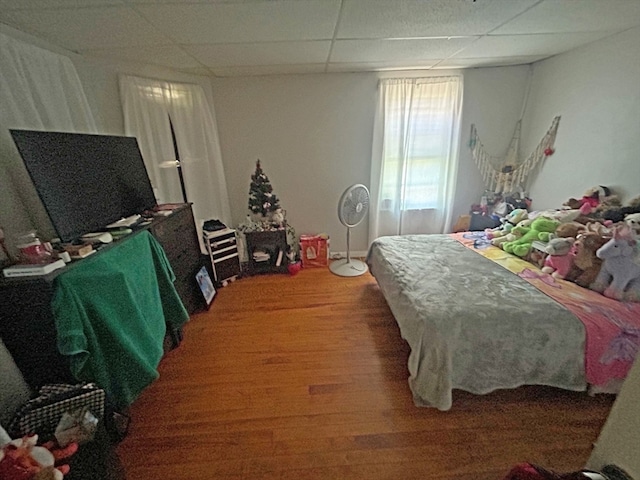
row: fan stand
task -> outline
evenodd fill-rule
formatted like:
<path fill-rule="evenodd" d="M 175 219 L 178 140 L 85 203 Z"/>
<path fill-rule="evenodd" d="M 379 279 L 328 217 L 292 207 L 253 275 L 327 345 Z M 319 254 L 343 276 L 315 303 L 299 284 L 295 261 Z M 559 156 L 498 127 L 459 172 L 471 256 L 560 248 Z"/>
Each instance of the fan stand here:
<path fill-rule="evenodd" d="M 347 226 L 347 252 L 346 259 L 337 260 L 332 262 L 329 267 L 330 271 L 338 276 L 351 277 L 362 275 L 368 271 L 368 265 L 360 260 L 350 258 L 350 232 L 351 228 Z"/>

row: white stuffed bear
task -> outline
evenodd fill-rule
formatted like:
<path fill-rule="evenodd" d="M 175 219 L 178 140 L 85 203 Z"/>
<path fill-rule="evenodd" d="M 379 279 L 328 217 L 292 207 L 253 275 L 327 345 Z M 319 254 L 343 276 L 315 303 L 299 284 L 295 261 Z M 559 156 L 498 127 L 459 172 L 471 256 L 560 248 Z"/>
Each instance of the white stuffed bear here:
<path fill-rule="evenodd" d="M 640 235 L 640 213 L 634 213 L 630 214 L 627 214 L 624 219 L 624 222 L 634 231 L 636 235 Z"/>

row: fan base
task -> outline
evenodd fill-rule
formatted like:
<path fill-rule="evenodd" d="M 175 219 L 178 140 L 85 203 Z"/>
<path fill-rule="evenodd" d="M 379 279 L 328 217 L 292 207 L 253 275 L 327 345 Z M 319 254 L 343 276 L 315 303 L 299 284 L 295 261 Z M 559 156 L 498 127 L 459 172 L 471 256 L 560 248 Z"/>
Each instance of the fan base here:
<path fill-rule="evenodd" d="M 351 277 L 362 275 L 368 271 L 368 267 L 366 263 L 356 259 L 343 259 L 341 260 L 333 261 L 329 267 L 330 271 L 338 276 Z"/>

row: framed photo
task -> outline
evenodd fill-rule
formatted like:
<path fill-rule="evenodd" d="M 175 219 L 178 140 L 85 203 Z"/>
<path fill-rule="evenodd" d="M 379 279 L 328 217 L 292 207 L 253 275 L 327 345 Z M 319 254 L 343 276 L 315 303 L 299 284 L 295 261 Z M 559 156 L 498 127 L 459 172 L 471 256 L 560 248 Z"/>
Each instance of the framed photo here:
<path fill-rule="evenodd" d="M 196 279 L 205 300 L 207 307 L 209 307 L 216 293 L 215 289 L 208 272 L 205 266 L 203 266 L 196 275 Z"/>

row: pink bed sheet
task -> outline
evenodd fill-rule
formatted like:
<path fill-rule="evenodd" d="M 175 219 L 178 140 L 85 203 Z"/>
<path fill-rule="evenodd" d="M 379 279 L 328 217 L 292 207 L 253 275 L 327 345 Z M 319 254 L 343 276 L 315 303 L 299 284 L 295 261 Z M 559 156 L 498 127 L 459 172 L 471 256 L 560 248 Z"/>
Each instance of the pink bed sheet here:
<path fill-rule="evenodd" d="M 589 384 L 598 387 L 606 387 L 611 381 L 625 378 L 640 348 L 640 303 L 621 302 L 611 299 L 591 290 L 541 272 L 539 268 L 523 259 L 507 253 L 498 247 L 492 246 L 486 242 L 483 232 L 451 233 L 453 238 L 469 248 L 516 274 L 568 309 L 584 324 L 586 333 L 585 350 L 586 377 Z"/>

